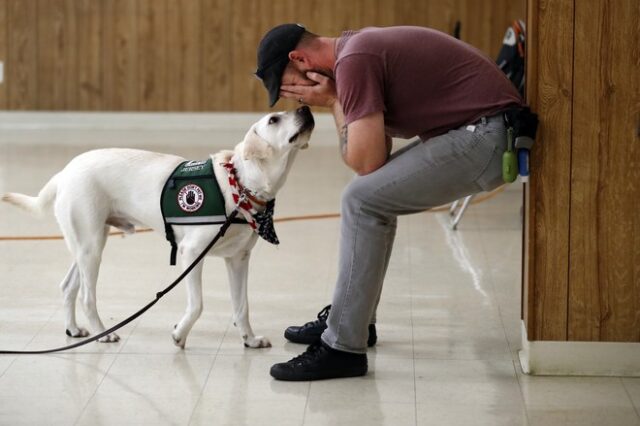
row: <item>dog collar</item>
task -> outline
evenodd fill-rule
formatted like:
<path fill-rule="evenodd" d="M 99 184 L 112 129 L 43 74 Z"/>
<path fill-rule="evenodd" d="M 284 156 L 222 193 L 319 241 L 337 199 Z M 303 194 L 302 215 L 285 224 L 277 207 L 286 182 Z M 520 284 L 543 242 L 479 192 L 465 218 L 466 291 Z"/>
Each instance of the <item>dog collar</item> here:
<path fill-rule="evenodd" d="M 233 174 L 233 178 L 239 194 L 243 194 L 254 204 L 258 205 L 262 207 L 266 207 L 268 202 L 259 199 L 254 195 L 252 191 L 242 185 L 237 178 L 235 169 L 231 163 L 231 169 Z"/>
<path fill-rule="evenodd" d="M 239 212 L 259 236 L 271 244 L 278 245 L 279 241 L 275 232 L 273 221 L 273 216 L 275 203 L 275 199 L 270 200 L 265 202 L 257 199 L 248 189 L 241 185 L 237 177 L 237 172 L 232 162 L 221 164 L 228 174 L 228 180 L 234 202 L 237 206 Z M 258 212 L 255 208 L 252 203 L 265 207 L 264 211 Z M 246 198 L 240 196 L 245 194 Z"/>

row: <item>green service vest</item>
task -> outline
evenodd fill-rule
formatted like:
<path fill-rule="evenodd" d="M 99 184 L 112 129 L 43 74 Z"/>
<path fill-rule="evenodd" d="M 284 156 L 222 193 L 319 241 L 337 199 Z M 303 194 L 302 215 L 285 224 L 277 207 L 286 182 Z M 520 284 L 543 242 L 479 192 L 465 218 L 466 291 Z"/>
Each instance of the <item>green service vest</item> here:
<path fill-rule="evenodd" d="M 172 245 L 170 264 L 175 266 L 177 247 L 172 225 L 192 225 L 223 224 L 227 219 L 224 198 L 214 174 L 212 160 L 202 161 L 185 161 L 176 168 L 167 180 L 164 186 L 161 197 L 161 209 L 165 225 L 166 238 Z M 236 219 L 233 223 L 247 223 Z"/>
<path fill-rule="evenodd" d="M 224 199 L 214 174 L 212 160 L 203 161 L 185 161 L 178 166 L 167 180 L 162 193 L 161 206 L 163 216 L 166 223 L 186 225 L 203 224 L 217 224 L 224 223 L 226 219 L 225 204 Z"/>

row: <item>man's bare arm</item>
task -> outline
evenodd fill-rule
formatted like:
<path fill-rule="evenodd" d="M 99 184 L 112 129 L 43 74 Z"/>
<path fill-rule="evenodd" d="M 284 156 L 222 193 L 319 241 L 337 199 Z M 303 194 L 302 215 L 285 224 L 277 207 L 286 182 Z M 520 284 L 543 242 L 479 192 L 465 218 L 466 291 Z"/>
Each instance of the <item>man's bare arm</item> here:
<path fill-rule="evenodd" d="M 338 133 L 340 149 L 343 159 L 346 164 L 346 160 L 348 137 L 348 126 L 344 122 L 344 114 L 341 105 L 337 99 L 333 104 L 332 109 L 333 114 L 336 127 Z"/>
<path fill-rule="evenodd" d="M 385 135 L 383 112 L 373 113 L 346 125 L 341 105 L 337 101 L 331 106 L 338 133 L 340 147 L 343 161 L 359 175 L 366 175 L 376 170 L 386 163 L 391 149 L 391 138 Z"/>

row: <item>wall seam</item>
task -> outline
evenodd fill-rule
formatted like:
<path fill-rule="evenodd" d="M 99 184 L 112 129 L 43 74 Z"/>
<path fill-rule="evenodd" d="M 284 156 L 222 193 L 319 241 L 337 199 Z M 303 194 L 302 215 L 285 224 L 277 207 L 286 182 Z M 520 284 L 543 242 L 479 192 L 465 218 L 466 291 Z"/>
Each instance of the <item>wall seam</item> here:
<path fill-rule="evenodd" d="M 572 5 L 573 9 L 572 32 L 572 50 L 571 54 L 572 58 L 570 104 L 570 124 L 569 143 L 570 147 L 569 160 L 569 166 L 568 221 L 567 248 L 567 280 L 566 315 L 566 341 L 570 341 L 570 308 L 571 286 L 571 241 L 572 229 L 571 225 L 572 213 L 572 197 L 573 167 L 573 154 L 574 104 L 575 82 L 575 71 L 576 51 L 575 47 L 576 35 L 576 0 L 573 0 Z"/>

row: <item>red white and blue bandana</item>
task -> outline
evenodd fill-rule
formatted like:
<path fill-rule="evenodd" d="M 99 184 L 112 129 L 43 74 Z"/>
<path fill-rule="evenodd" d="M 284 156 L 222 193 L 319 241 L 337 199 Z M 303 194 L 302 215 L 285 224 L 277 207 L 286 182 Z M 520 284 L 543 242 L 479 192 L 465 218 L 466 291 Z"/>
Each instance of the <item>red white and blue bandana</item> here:
<path fill-rule="evenodd" d="M 222 165 L 228 173 L 228 180 L 231 190 L 233 199 L 237 206 L 239 212 L 245 219 L 254 231 L 262 238 L 271 244 L 278 245 L 279 241 L 275 232 L 273 221 L 273 216 L 275 203 L 275 199 L 267 201 L 263 212 L 258 212 L 254 207 L 251 201 L 245 197 L 241 199 L 241 193 L 250 195 L 246 188 L 242 187 L 237 178 L 236 170 L 232 163 L 223 163 Z"/>

